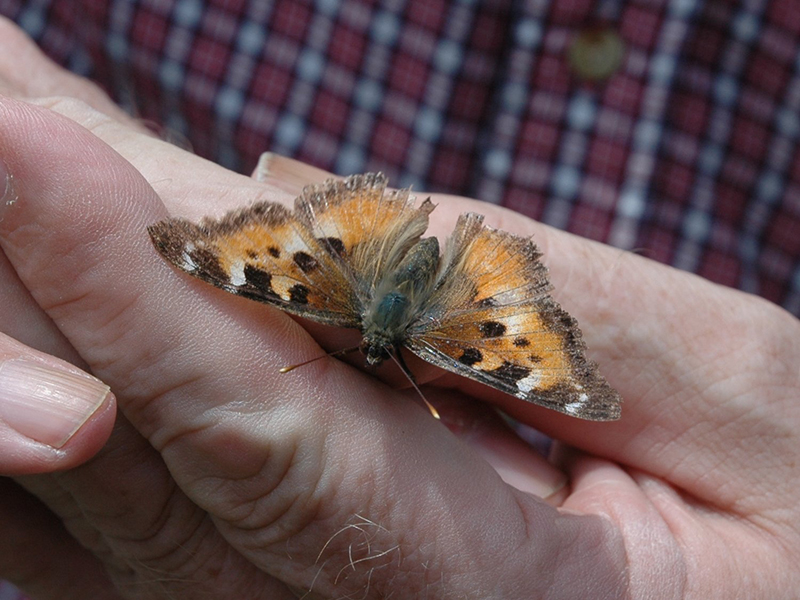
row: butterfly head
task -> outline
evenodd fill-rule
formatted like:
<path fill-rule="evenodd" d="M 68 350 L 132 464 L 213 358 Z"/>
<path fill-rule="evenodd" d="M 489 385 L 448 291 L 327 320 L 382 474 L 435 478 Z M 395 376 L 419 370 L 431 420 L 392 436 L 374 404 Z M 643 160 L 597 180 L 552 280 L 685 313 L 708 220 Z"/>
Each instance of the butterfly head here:
<path fill-rule="evenodd" d="M 385 360 L 389 358 L 394 349 L 392 345 L 384 345 L 380 342 L 376 343 L 370 341 L 365 338 L 360 347 L 361 351 L 365 355 L 367 364 L 371 366 L 375 366 L 380 364 Z"/>

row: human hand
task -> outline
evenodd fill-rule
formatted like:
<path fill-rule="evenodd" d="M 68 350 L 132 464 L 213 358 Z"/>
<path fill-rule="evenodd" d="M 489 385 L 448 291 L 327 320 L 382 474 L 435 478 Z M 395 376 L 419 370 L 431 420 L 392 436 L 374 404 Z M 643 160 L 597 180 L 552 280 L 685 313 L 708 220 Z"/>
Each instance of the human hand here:
<path fill-rule="evenodd" d="M 563 234 L 496 208 L 442 197 L 431 229 L 446 234 L 461 211 L 479 209 L 493 225 L 537 237 L 562 302 L 580 321 L 593 356 L 626 400 L 621 421 L 613 424 L 585 423 L 505 397 L 471 382 L 446 375 L 425 387 L 428 396 L 463 437 L 490 436 L 489 448 L 504 438 L 487 434 L 473 397 L 490 400 L 576 449 L 561 451 L 558 464 L 570 478 L 570 487 L 551 498 L 557 509 L 505 484 L 477 453 L 410 401 L 414 393 L 399 392 L 333 359 L 278 377 L 275 370 L 321 352 L 302 327 L 278 311 L 221 293 L 170 269 L 151 249 L 144 227 L 171 213 L 196 218 L 258 199 L 288 199 L 269 184 L 277 178 L 288 188 L 282 161 L 275 161 L 265 185 L 228 173 L 73 102 L 54 102 L 46 110 L 6 99 L 0 103 L 0 156 L 14 177 L 13 204 L 0 208 L 0 240 L 16 272 L 37 303 L 22 303 L 44 328 L 55 324 L 67 343 L 116 393 L 125 417 L 95 461 L 56 476 L 22 480 L 60 516 L 110 577 L 105 593 L 113 598 L 112 582 L 130 596 L 293 597 L 284 582 L 321 596 L 474 597 L 781 597 L 796 589 L 798 400 L 798 320 L 768 303 L 627 254 Z M 531 461 L 504 465 L 532 487 L 553 474 Z M 323 347 L 340 348 L 344 333 L 306 325 Z M 422 365 L 422 381 L 441 374 Z"/>
<path fill-rule="evenodd" d="M 112 439 L 98 458 L 81 469 L 53 476 L 22 477 L 18 480 L 44 500 L 67 524 L 73 535 L 103 559 L 92 558 L 8 480 L 0 510 L 0 530 L 8 552 L 0 552 L 0 573 L 21 583 L 37 597 L 63 597 L 66 591 L 78 597 L 114 596 L 114 583 L 135 596 L 186 593 L 186 589 L 200 587 L 210 594 L 207 575 L 181 578 L 153 578 L 152 571 L 169 572 L 160 553 L 152 565 L 141 555 L 162 550 L 159 544 L 121 544 L 143 534 L 140 526 L 165 510 L 155 489 L 166 495 L 175 488 L 159 459 L 122 416 Z M 309 169 L 294 174 L 286 171 L 271 179 L 268 189 L 157 141 L 135 122 L 120 113 L 95 87 L 51 65 L 23 35 L 7 22 L 0 20 L 0 43 L 14 49 L 15 60 L 0 65 L 0 86 L 6 94 L 71 118 L 110 143 L 152 177 L 156 185 L 170 188 L 174 174 L 181 170 L 189 176 L 179 185 L 163 191 L 180 213 L 195 218 L 224 206 L 240 206 L 263 194 L 274 194 L 280 188 L 294 192 Z M 8 261 L 0 300 L 9 309 L 0 314 L 2 330 L 29 344 L 75 364 L 87 364 L 46 314 L 33 302 Z M 496 464 L 525 460 L 529 461 L 517 486 L 546 496 L 561 488 L 565 477 L 512 437 L 492 413 L 480 407 L 462 413 L 483 416 L 464 435 L 485 446 Z M 113 421 L 114 404 L 110 401 L 57 452 L 45 444 L 32 445 L 39 451 L 50 452 L 47 461 L 37 461 L 19 452 L 20 440 L 9 440 L 2 473 L 20 475 L 65 469 L 85 460 L 102 444 Z M 54 130 L 33 127 L 22 134 L 48 146 L 48 137 L 60 138 L 58 121 L 53 121 Z M 195 535 L 196 522 L 186 517 L 204 513 L 183 498 L 177 515 L 187 519 Z M 230 549 L 212 536 L 204 547 L 223 555 Z M 47 158 L 29 156 L 31 169 L 49 169 Z M 214 579 L 224 597 L 234 592 L 232 587 L 223 579 Z M 190 199 L 198 193 L 209 194 L 205 207 Z M 264 586 L 269 598 L 279 594 L 275 586 Z M 187 523 L 177 518 L 169 522 L 177 530 Z M 235 576 L 252 584 L 245 568 Z M 3 202 L 16 203 L 15 188 Z M 16 77 L 20 72 L 40 74 L 34 78 Z M 512 481 L 516 474 L 509 467 L 503 474 Z M 208 553 L 197 552 L 196 561 L 207 559 Z M 61 161 L 63 148 L 51 155 Z M 113 520 L 101 518 L 108 512 L 116 516 Z M 183 568 L 188 571 L 198 563 L 191 562 Z M 40 383 L 32 375 L 29 384 Z M 312 169 L 311 176 L 324 177 Z M 59 89 L 70 95 L 55 95 Z M 42 112 L 46 120 L 53 116 Z"/>

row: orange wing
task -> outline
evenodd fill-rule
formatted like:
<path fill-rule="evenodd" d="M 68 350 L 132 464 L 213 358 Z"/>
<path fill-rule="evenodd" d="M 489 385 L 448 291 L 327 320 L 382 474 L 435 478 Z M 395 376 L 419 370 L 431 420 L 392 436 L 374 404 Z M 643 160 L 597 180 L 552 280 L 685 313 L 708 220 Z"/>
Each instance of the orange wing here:
<path fill-rule="evenodd" d="M 340 240 L 343 251 L 339 253 L 355 276 L 357 292 L 365 300 L 371 298 L 381 275 L 391 271 L 399 262 L 411 246 L 417 242 L 428 226 L 428 216 L 435 206 L 426 199 L 419 208 L 414 208 L 415 198 L 408 189 L 386 191 L 387 180 L 381 173 L 353 176 L 341 181 L 331 181 L 319 186 L 308 186 L 296 201 L 295 212 L 317 239 Z"/>
<path fill-rule="evenodd" d="M 382 174 L 365 174 L 307 187 L 296 201 L 294 212 L 279 204 L 264 202 L 228 214 L 218 221 L 206 220 L 198 225 L 182 219 L 169 219 L 148 228 L 152 241 L 160 253 L 181 270 L 232 293 L 277 306 L 285 311 L 327 324 L 360 328 L 363 307 L 371 299 L 372 285 L 381 266 L 396 260 L 397 255 L 416 241 L 427 226 L 427 215 L 434 207 L 428 200 L 419 208 L 413 208 L 414 199 L 407 190 L 385 193 L 386 179 Z"/>
<path fill-rule="evenodd" d="M 573 416 L 594 420 L 614 420 L 620 417 L 620 398 L 599 373 L 595 365 L 585 359 L 585 346 L 576 322 L 549 295 L 550 286 L 546 269 L 539 259 L 541 254 L 533 242 L 483 225 L 481 214 L 462 215 L 446 247 L 436 287 L 421 317 L 410 329 L 407 346 L 422 358 L 438 366 L 479 381 L 518 397 Z"/>

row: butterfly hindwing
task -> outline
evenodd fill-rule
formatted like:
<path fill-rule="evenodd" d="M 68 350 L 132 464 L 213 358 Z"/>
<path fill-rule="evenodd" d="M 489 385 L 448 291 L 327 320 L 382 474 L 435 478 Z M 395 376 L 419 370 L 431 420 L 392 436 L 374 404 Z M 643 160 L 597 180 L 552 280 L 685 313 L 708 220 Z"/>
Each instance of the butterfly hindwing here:
<path fill-rule="evenodd" d="M 620 417 L 620 398 L 585 356 L 585 348 L 578 325 L 550 296 L 546 269 L 539 260 L 540 253 L 532 241 L 484 226 L 480 215 L 468 214 L 461 217 L 446 247 L 437 285 L 421 318 L 410 329 L 406 346 L 422 358 L 438 366 L 484 383 L 520 398 L 575 416 L 597 420 L 611 420 Z"/>

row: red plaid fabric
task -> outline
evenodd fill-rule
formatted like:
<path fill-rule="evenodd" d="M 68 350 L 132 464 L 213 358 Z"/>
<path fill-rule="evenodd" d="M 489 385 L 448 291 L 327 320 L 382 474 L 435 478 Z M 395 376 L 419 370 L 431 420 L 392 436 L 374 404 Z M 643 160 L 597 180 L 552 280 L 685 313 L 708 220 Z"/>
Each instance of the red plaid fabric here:
<path fill-rule="evenodd" d="M 795 0 L 732 2 L 725 0 L 481 0 L 280 0 L 253 2 L 230 0 L 0 0 L 0 12 L 22 26 L 55 61 L 100 83 L 118 101 L 135 114 L 185 138 L 198 153 L 231 168 L 249 172 L 265 149 L 291 156 L 341 174 L 377 170 L 386 171 L 395 185 L 460 194 L 504 205 L 555 226 L 692 271 L 714 281 L 762 295 L 800 316 L 800 59 L 800 7 Z M 618 70 L 600 82 L 577 76 L 568 59 L 576 38 L 603 31 L 615 34 L 625 47 Z M 0 582 L 1 599 L 17 594 Z"/>
<path fill-rule="evenodd" d="M 800 315 L 800 83 L 798 53 L 800 6 L 792 0 L 738 4 L 720 0 L 491 0 L 475 1 L 413 0 L 279 0 L 247 3 L 229 0 L 0 0 L 0 12 L 18 22 L 54 60 L 101 83 L 113 97 L 138 115 L 186 138 L 197 153 L 247 173 L 267 148 L 342 174 L 372 170 L 386 171 L 394 184 L 465 195 L 504 205 L 558 227 L 623 248 L 763 296 Z M 578 36 L 610 31 L 625 48 L 618 70 L 597 82 L 576 76 L 568 55 Z"/>

